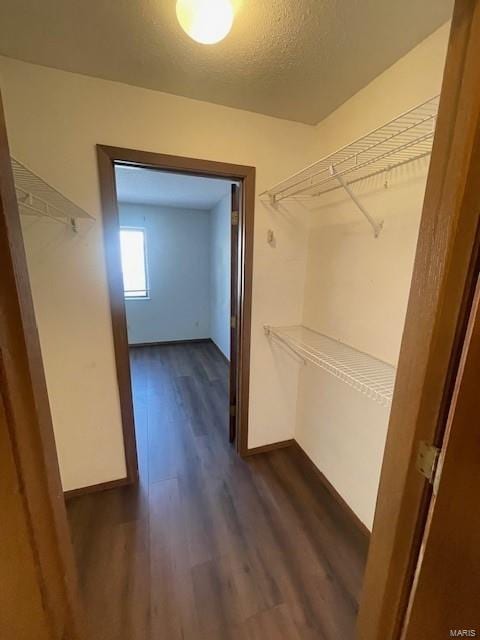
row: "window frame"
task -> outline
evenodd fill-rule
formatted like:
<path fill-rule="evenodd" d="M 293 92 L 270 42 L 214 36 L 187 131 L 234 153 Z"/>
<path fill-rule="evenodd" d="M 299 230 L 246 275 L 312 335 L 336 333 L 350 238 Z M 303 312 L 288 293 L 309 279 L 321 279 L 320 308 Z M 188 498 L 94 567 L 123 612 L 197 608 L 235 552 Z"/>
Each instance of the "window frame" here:
<path fill-rule="evenodd" d="M 150 300 L 150 287 L 147 252 L 147 233 L 145 227 L 119 224 L 119 231 L 120 255 L 122 267 L 122 281 L 123 297 L 125 301 L 138 300 Z M 143 241 L 144 272 L 145 276 L 145 295 L 126 296 L 123 274 L 123 260 L 121 242 L 121 233 L 123 230 L 130 231 L 138 231 L 142 233 Z"/>

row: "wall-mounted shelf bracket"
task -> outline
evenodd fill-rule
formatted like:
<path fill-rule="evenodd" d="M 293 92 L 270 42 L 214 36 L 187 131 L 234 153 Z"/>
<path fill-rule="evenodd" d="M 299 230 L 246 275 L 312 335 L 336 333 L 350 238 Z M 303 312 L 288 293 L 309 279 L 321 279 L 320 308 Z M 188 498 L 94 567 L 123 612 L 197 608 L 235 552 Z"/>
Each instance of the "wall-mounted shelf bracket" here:
<path fill-rule="evenodd" d="M 345 181 L 342 176 L 337 173 L 334 166 L 330 164 L 330 174 L 334 177 L 349 196 L 357 207 L 367 220 L 371 226 L 374 232 L 374 237 L 377 239 L 383 227 L 383 221 L 378 222 L 372 217 L 361 203 Z"/>
<path fill-rule="evenodd" d="M 305 365 L 307 361 L 304 357 L 300 354 L 280 335 L 275 332 L 270 325 L 264 325 L 264 332 L 266 336 L 274 340 L 282 345 L 282 347 L 286 349 L 290 355 L 291 355 L 299 362 Z"/>
<path fill-rule="evenodd" d="M 78 230 L 75 218 L 70 218 L 70 219 L 62 217 L 61 212 L 57 210 L 44 200 L 33 194 L 18 187 L 16 187 L 17 202 L 21 211 L 36 216 L 43 216 L 70 227 L 76 234 Z"/>
<path fill-rule="evenodd" d="M 277 203 L 276 195 L 271 193 L 269 193 L 268 196 L 269 202 L 272 207 L 275 207 Z"/>

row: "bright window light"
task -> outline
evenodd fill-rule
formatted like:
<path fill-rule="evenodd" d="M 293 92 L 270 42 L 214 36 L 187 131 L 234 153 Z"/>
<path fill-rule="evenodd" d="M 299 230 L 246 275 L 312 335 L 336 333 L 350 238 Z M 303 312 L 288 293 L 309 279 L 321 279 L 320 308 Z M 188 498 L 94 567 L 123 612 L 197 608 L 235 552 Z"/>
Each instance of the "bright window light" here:
<path fill-rule="evenodd" d="M 146 267 L 145 230 L 136 228 L 124 228 L 120 228 L 120 235 L 121 257 L 125 298 L 148 298 L 147 273 Z"/>

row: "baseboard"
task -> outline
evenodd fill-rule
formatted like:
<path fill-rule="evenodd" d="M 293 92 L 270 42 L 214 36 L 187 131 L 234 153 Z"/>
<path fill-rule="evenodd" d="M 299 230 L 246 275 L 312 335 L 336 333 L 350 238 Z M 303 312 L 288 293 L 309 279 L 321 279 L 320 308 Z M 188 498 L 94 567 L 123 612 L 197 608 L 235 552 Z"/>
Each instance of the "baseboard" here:
<path fill-rule="evenodd" d="M 212 344 L 215 348 L 218 353 L 228 366 L 230 366 L 230 361 L 227 357 L 213 340 L 214 339 L 209 339 Z"/>
<path fill-rule="evenodd" d="M 128 477 L 127 479 L 126 477 L 102 483 L 101 483 L 67 491 L 64 492 L 64 496 L 65 500 L 69 500 L 77 497 L 121 487 L 132 484 Z"/>
<path fill-rule="evenodd" d="M 212 342 L 211 338 L 198 338 L 194 339 L 174 340 L 164 341 L 160 341 L 140 343 L 135 343 L 129 344 L 129 348 L 140 348 L 147 347 L 164 346 L 185 344 L 196 343 L 207 343 Z"/>
<path fill-rule="evenodd" d="M 243 457 L 247 457 L 253 455 L 264 453 L 293 446 L 296 442 L 292 439 L 290 439 L 265 445 L 247 449 L 243 455 Z"/>
<path fill-rule="evenodd" d="M 339 506 L 347 517 L 362 536 L 368 541 L 370 540 L 371 532 L 359 518 L 329 481 L 307 454 L 297 441 L 293 440 L 292 444 L 302 463 L 308 470 L 312 474 L 318 479 L 326 490 Z"/>

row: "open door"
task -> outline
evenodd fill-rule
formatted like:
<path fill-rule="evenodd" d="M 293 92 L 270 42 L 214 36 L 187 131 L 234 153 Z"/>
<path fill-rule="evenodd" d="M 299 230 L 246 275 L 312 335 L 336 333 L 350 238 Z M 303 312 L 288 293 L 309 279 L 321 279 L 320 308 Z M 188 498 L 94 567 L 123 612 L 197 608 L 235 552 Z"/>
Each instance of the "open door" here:
<path fill-rule="evenodd" d="M 0 638 L 8 640 L 78 640 L 82 637 L 77 609 L 77 594 L 73 560 L 42 363 L 29 283 L 12 173 L 2 105 L 0 100 L 0 470 Z"/>
<path fill-rule="evenodd" d="M 238 413 L 237 409 L 238 385 L 237 375 L 238 363 L 238 345 L 239 303 L 238 299 L 239 291 L 239 272 L 238 267 L 239 245 L 239 226 L 240 204 L 240 189 L 238 185 L 233 184 L 231 187 L 231 295 L 230 350 L 230 392 L 229 390 L 230 401 L 229 439 L 231 443 L 236 442 L 237 432 L 237 417 Z"/>
<path fill-rule="evenodd" d="M 435 476 L 433 497 L 431 503 L 402 639 L 413 640 L 423 638 L 480 637 L 480 609 L 479 605 L 480 583 L 480 395 L 479 391 L 480 375 L 480 279 L 477 288 L 448 419 L 447 429 Z"/>

